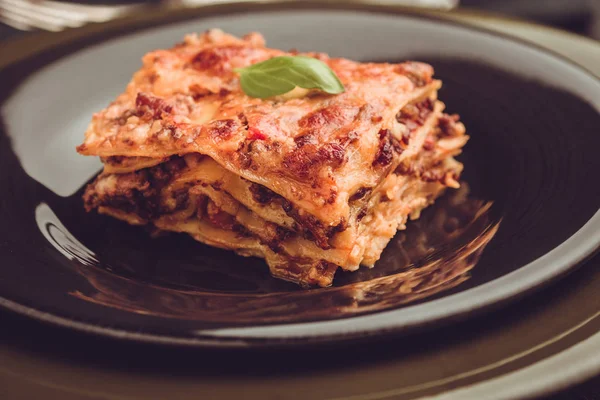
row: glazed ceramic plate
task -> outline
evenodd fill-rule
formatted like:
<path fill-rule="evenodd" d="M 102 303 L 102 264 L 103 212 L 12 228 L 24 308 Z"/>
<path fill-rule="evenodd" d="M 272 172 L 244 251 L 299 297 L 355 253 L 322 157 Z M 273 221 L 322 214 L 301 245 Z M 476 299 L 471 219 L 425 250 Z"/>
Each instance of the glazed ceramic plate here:
<path fill-rule="evenodd" d="M 143 28 L 108 29 L 11 62 L 0 73 L 2 88 L 0 147 L 0 304 L 9 309 L 53 323 L 110 336 L 145 341 L 222 347 L 280 345 L 333 342 L 404 332 L 462 318 L 526 294 L 567 273 L 592 254 L 600 244 L 600 186 L 595 184 L 599 170 L 600 83 L 590 74 L 566 60 L 530 45 L 483 31 L 390 8 L 268 4 L 208 8 Z M 103 108 L 122 90 L 147 50 L 170 47 L 186 34 L 214 27 L 239 35 L 260 30 L 271 47 L 321 51 L 361 61 L 395 61 L 414 59 L 431 63 L 445 84 L 440 94 L 450 112 L 460 114 L 472 137 L 460 159 L 466 165 L 460 190 L 449 192 L 394 238 L 373 270 L 338 274 L 332 288 L 305 290 L 270 277 L 262 260 L 245 258 L 200 244 L 185 236 L 175 234 L 152 240 L 145 230 L 82 210 L 81 190 L 100 169 L 99 161 L 75 153 L 92 113 Z"/>

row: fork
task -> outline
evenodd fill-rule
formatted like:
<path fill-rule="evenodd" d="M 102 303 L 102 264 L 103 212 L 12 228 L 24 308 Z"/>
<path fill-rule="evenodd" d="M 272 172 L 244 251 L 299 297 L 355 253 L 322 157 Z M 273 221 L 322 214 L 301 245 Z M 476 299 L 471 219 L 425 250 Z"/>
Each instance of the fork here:
<path fill-rule="evenodd" d="M 67 3 L 54 0 L 0 0 L 0 22 L 22 31 L 30 31 L 36 29 L 50 31 L 59 31 L 69 28 L 79 27 L 94 22 L 103 22 L 127 15 L 149 6 L 142 4 L 120 5 L 94 5 Z M 379 3 L 414 6 L 423 8 L 450 9 L 458 5 L 459 0 L 380 0 Z M 177 6 L 182 7 L 196 7 L 200 5 L 233 2 L 230 0 L 162 0 L 159 5 L 167 7 Z"/>
<path fill-rule="evenodd" d="M 92 5 L 68 3 L 50 0 L 31 1 L 27 0 L 0 0 L 0 22 L 22 31 L 29 31 L 35 29 L 50 31 L 59 31 L 69 28 L 79 27 L 92 22 L 102 22 L 114 19 L 130 13 L 144 6 L 139 4 L 127 5 Z"/>

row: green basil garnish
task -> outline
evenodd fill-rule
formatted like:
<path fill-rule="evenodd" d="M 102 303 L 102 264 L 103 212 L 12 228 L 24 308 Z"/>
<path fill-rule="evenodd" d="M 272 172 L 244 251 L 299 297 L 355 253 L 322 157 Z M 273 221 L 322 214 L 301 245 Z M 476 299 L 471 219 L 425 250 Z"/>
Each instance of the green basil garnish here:
<path fill-rule="evenodd" d="M 344 86 L 332 70 L 323 62 L 317 59 L 305 56 L 280 56 L 243 68 L 234 70 L 240 74 L 240 81 L 242 89 L 248 96 L 259 98 L 267 98 L 287 93 L 298 87 L 306 89 L 317 89 L 330 94 L 338 94 L 344 92 Z"/>

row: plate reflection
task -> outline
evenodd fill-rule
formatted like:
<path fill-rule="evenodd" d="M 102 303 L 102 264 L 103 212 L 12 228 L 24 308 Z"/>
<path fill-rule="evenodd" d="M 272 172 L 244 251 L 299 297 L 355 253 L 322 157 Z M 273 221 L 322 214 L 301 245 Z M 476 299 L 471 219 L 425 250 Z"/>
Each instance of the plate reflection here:
<path fill-rule="evenodd" d="M 334 287 L 320 289 L 261 292 L 253 293 L 207 290 L 201 287 L 175 288 L 115 273 L 111 265 L 104 262 L 69 232 L 48 205 L 41 203 L 36 210 L 36 220 L 42 233 L 57 250 L 70 260 L 69 266 L 88 280 L 92 288 L 89 292 L 75 291 L 69 293 L 78 299 L 130 312 L 170 318 L 246 324 L 284 323 L 347 317 L 396 307 L 425 298 L 457 286 L 469 278 L 469 272 L 478 262 L 484 249 L 496 233 L 500 222 L 492 217 L 492 203 L 469 196 L 469 185 L 463 181 L 459 190 L 449 192 L 423 213 L 420 219 L 408 223 L 406 230 L 398 233 L 388 246 L 374 268 L 363 268 L 354 273 L 338 272 Z M 227 271 L 232 271 L 232 279 L 265 279 L 264 274 L 237 274 L 235 268 L 228 267 Z M 174 274 L 182 267 L 175 261 L 171 267 Z M 253 267 L 241 262 L 238 268 L 242 270 Z M 218 268 L 219 262 L 215 262 L 213 268 Z M 130 265 L 131 270 L 135 271 L 135 265 Z M 187 262 L 184 268 L 191 268 Z"/>

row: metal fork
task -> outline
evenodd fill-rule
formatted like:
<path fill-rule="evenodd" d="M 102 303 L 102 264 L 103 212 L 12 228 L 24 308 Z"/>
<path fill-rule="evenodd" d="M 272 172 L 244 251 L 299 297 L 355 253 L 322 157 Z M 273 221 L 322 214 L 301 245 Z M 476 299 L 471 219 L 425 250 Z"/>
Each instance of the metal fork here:
<path fill-rule="evenodd" d="M 149 5 L 142 4 L 122 5 L 92 5 L 69 3 L 52 0 L 0 0 L 0 22 L 19 30 L 27 31 L 37 29 L 49 31 L 59 31 L 69 28 L 79 27 L 92 22 L 103 22 L 127 15 Z M 458 5 L 459 0 L 381 0 L 377 2 L 382 3 L 413 6 L 426 8 L 445 9 L 451 9 Z M 233 0 L 161 0 L 160 5 L 167 7 L 196 7 L 201 5 L 228 2 Z M 239 1 L 253 1 L 251 0 L 236 0 Z"/>
<path fill-rule="evenodd" d="M 104 22 L 127 14 L 144 6 L 140 4 L 128 5 L 90 5 L 67 3 L 49 0 L 38 0 L 34 1 L 22 0 L 0 0 L 0 22 L 19 30 L 27 31 L 35 29 L 50 31 L 59 31 L 69 28 L 78 27 L 93 22 Z"/>

